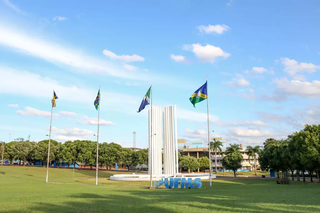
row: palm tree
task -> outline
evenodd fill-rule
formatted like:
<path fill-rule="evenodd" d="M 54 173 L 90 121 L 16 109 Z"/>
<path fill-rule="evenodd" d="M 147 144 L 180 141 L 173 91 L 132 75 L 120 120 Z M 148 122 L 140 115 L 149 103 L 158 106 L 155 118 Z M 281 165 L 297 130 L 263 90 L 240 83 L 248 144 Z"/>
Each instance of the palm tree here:
<path fill-rule="evenodd" d="M 227 147 L 226 152 L 226 154 L 241 154 L 240 151 L 242 148 L 237 144 L 231 144 L 229 145 L 231 146 Z"/>
<path fill-rule="evenodd" d="M 215 152 L 215 172 L 217 175 L 217 151 L 219 150 L 221 154 L 222 150 L 222 147 L 223 145 L 221 141 L 213 139 L 215 140 L 213 141 L 211 141 L 210 144 L 210 151 L 214 150 Z M 211 160 L 210 158 L 209 160 Z"/>
<path fill-rule="evenodd" d="M 253 146 L 248 146 L 247 149 L 248 154 L 249 158 L 249 164 L 250 162 L 250 158 L 253 157 L 254 159 L 254 163 L 255 175 L 257 175 L 256 172 L 256 154 L 259 154 L 260 150 L 260 147 L 259 146 L 251 147 Z"/>

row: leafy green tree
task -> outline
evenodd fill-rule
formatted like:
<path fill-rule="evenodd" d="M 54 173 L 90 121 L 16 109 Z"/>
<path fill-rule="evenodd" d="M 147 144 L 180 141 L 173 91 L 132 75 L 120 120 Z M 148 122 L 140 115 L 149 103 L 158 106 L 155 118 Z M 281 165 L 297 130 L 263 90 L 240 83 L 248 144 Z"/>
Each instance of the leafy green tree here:
<path fill-rule="evenodd" d="M 256 160 L 257 162 L 256 157 L 256 155 L 259 154 L 260 150 L 260 147 L 259 146 L 251 147 L 253 146 L 248 146 L 247 149 L 248 154 L 249 158 L 249 164 L 250 162 L 250 158 L 253 158 L 254 159 L 254 163 L 255 175 L 257 175 L 256 170 Z"/>
<path fill-rule="evenodd" d="M 240 151 L 241 149 L 239 145 L 237 144 L 230 144 L 230 145 L 226 150 L 226 156 L 223 158 L 222 163 L 222 164 L 226 169 L 235 171 L 234 172 L 234 177 L 236 177 L 236 171 L 242 167 L 241 163 L 243 159 L 243 158 Z"/>
<path fill-rule="evenodd" d="M 205 171 L 205 170 L 209 168 L 209 158 L 206 156 L 202 157 L 199 159 L 200 168 Z"/>
<path fill-rule="evenodd" d="M 47 164 L 48 152 L 48 146 L 49 140 L 42 140 L 37 143 L 31 151 L 30 155 L 30 159 L 34 160 L 40 160 L 42 161 L 42 165 L 45 166 Z M 51 140 L 50 145 L 50 157 L 49 162 L 50 162 L 56 159 L 57 152 L 58 146 L 59 143 L 57 141 L 53 140 Z"/>
<path fill-rule="evenodd" d="M 143 164 L 148 165 L 148 149 L 142 149 L 138 151 L 137 152 L 139 158 L 138 161 L 139 164 Z"/>
<path fill-rule="evenodd" d="M 134 159 L 134 151 L 128 148 L 123 148 L 119 154 L 120 154 L 120 160 L 121 164 L 125 166 L 128 170 L 129 171 L 132 166 L 134 166 L 135 163 L 136 165 L 136 161 Z"/>
<path fill-rule="evenodd" d="M 111 144 L 106 143 L 102 143 L 104 144 L 101 144 L 101 149 L 99 146 L 99 161 L 104 163 L 104 164 L 107 168 L 109 167 L 111 171 L 111 169 L 115 164 L 120 162 L 120 153 L 122 149 L 121 145 L 114 143 L 109 143 Z"/>
<path fill-rule="evenodd" d="M 75 168 L 75 162 L 77 159 L 78 152 L 77 151 L 76 146 L 76 142 L 68 141 L 67 141 L 63 144 L 62 144 L 59 150 L 60 152 L 58 156 L 60 157 L 58 159 L 64 160 L 63 161 L 68 163 L 68 168 L 71 162 Z"/>
<path fill-rule="evenodd" d="M 77 159 L 77 161 L 79 161 L 86 164 L 86 165 L 90 165 L 90 167 L 91 171 L 94 164 L 95 166 L 96 158 L 96 154 L 97 142 L 95 142 L 88 140 L 78 140 L 74 141 L 76 144 L 76 149 L 78 154 Z M 100 149 L 100 144 L 99 147 Z"/>
<path fill-rule="evenodd" d="M 211 142 L 210 143 L 210 151 L 214 150 L 215 154 L 215 172 L 217 175 L 217 151 L 221 151 L 219 152 L 222 153 L 222 149 L 223 143 L 221 141 L 213 139 L 215 140 Z"/>
<path fill-rule="evenodd" d="M 11 165 L 13 160 L 14 160 L 17 155 L 17 151 L 16 146 L 18 142 L 12 141 L 13 142 L 6 143 L 4 157 L 5 159 L 9 159 L 10 165 Z"/>
<path fill-rule="evenodd" d="M 16 148 L 16 152 L 15 159 L 19 159 L 23 161 L 23 164 L 24 166 L 28 158 L 29 153 L 33 148 L 34 144 L 30 143 L 32 142 L 26 141 L 21 141 L 23 142 L 18 142 L 15 147 Z"/>
<path fill-rule="evenodd" d="M 200 165 L 196 158 L 191 156 L 183 156 L 182 158 L 181 156 L 181 161 L 179 163 L 180 166 L 183 167 L 188 168 L 188 172 L 190 173 L 190 170 L 193 171 L 198 168 L 200 167 Z"/>

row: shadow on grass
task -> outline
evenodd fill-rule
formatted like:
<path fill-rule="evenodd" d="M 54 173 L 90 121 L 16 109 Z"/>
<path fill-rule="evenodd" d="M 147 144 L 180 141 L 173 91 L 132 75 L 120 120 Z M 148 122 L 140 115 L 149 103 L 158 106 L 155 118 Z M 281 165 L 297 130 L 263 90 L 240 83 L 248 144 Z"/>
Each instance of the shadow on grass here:
<path fill-rule="evenodd" d="M 318 194 L 319 188 L 310 192 L 306 191 L 302 186 L 297 184 L 291 186 L 279 187 L 269 181 L 243 180 L 228 180 L 228 183 L 214 182 L 213 187 L 209 187 L 209 182 L 203 182 L 203 188 L 199 189 L 176 189 L 150 190 L 143 188 L 117 188 L 110 189 L 106 188 L 97 188 L 97 194 L 93 193 L 84 193 L 72 194 L 68 197 L 73 200 L 61 203 L 63 204 L 41 203 L 35 203 L 35 205 L 29 207 L 26 211 L 53 212 L 124 212 L 148 212 L 152 213 L 157 212 L 211 212 L 215 211 L 220 212 L 293 212 L 297 213 L 304 212 L 319 212 L 320 210 L 317 199 L 304 199 L 301 202 L 301 197 L 306 195 L 311 196 Z M 295 195 L 291 193 L 300 193 Z M 232 184 L 230 182 L 238 182 Z"/>

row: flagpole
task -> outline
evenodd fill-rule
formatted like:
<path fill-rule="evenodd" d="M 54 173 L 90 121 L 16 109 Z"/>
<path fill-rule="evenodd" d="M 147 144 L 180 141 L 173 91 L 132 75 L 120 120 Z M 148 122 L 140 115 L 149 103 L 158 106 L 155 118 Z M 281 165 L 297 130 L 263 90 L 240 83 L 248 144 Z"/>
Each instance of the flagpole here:
<path fill-rule="evenodd" d="M 4 144 L 3 142 L 1 147 L 2 155 L 2 161 L 1 165 L 3 166 L 3 163 L 4 159 L 3 161 L 4 156 L 4 152 L 5 146 L 4 148 Z"/>
<path fill-rule="evenodd" d="M 48 183 L 49 170 L 49 166 L 50 150 L 51 134 L 52 124 L 52 120 L 53 108 L 53 104 L 52 102 L 51 113 L 50 125 L 49 136 L 48 150 L 47 165 L 46 179 L 46 183 Z M 53 99 L 55 98 L 54 96 Z"/>
<path fill-rule="evenodd" d="M 100 85 L 99 87 L 99 98 L 98 113 L 98 120 L 97 135 L 97 145 L 96 160 L 96 185 L 98 185 L 98 165 L 99 167 L 98 161 L 99 145 L 99 124 L 100 110 L 100 106 L 101 96 Z"/>
<path fill-rule="evenodd" d="M 209 123 L 210 125 L 209 116 L 209 103 L 208 96 L 209 98 L 208 91 L 208 84 L 207 77 L 206 75 L 207 87 L 207 116 L 208 132 L 208 143 L 209 159 L 209 172 L 210 172 L 209 176 L 210 182 L 210 186 L 212 186 L 212 180 L 211 176 L 212 170 L 211 172 L 212 168 L 211 164 L 212 162 L 211 158 L 210 145 L 210 128 Z"/>
<path fill-rule="evenodd" d="M 151 135 L 150 150 L 150 190 L 152 187 L 152 168 L 153 170 L 152 162 L 153 164 L 152 158 L 152 154 L 153 150 L 152 147 L 153 139 L 152 141 L 153 137 L 152 121 L 153 114 L 152 111 L 152 86 L 151 84 L 151 89 L 150 93 L 151 91 L 150 97 L 151 101 L 150 99 L 151 105 L 150 104 L 151 110 L 150 109 L 151 114 L 151 118 L 150 116 L 151 124 L 151 128 L 150 126 L 151 130 L 150 131 Z"/>

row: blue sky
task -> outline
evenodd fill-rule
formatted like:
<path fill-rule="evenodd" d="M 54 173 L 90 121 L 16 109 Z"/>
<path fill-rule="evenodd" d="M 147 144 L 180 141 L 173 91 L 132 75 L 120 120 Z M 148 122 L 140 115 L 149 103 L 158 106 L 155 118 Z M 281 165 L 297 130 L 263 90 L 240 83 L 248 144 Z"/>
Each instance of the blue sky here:
<path fill-rule="evenodd" d="M 283 138 L 295 131 L 302 129 L 304 124 L 317 124 L 320 117 L 320 83 L 319 79 L 320 59 L 319 25 L 320 21 L 320 1 L 241 1 L 237 0 L 205 1 L 178 0 L 174 1 L 37 1 L 0 0 L 0 7 L 0 140 L 8 142 L 11 133 L 11 139 L 22 137 L 37 141 L 45 139 L 49 131 L 52 89 L 56 91 L 59 98 L 54 112 L 52 137 L 59 141 L 82 139 L 95 140 L 97 112 L 92 104 L 101 85 L 101 115 L 100 142 L 116 142 L 126 147 L 132 147 L 132 132 L 137 131 L 137 147 L 147 147 L 147 110 L 137 114 L 140 103 L 149 86 L 153 84 L 153 104 L 160 106 L 178 105 L 178 136 L 189 141 L 206 141 L 206 103 L 202 102 L 193 107 L 189 100 L 192 93 L 208 79 L 209 98 L 212 136 L 221 136 L 228 143 L 241 143 L 245 145 L 261 145 L 268 137 Z"/>

